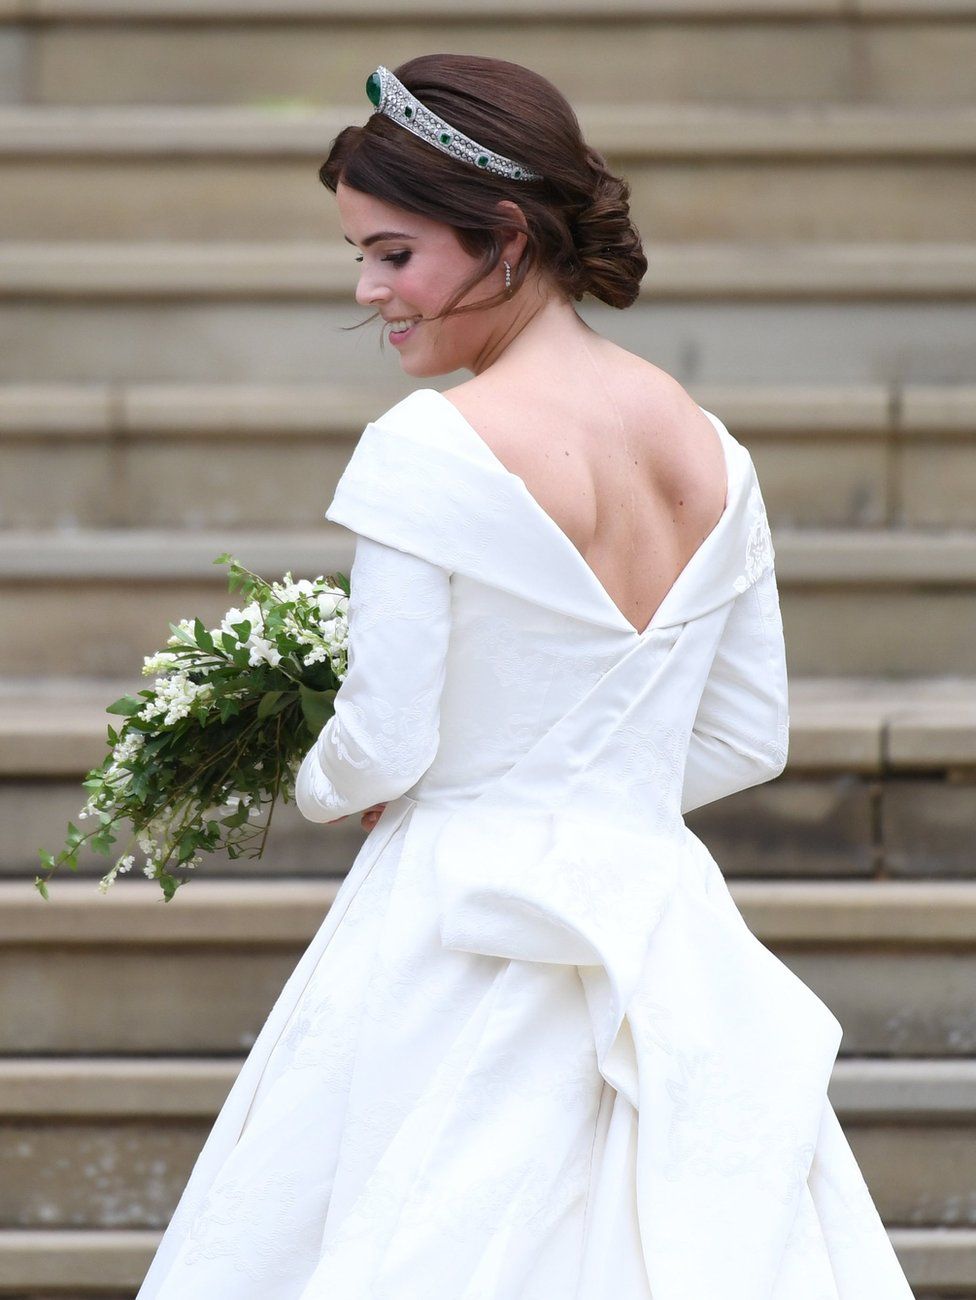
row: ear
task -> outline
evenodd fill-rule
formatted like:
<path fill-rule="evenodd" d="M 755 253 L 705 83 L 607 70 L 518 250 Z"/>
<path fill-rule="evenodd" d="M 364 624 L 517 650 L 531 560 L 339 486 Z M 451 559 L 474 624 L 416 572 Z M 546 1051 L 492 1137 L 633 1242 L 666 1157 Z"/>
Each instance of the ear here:
<path fill-rule="evenodd" d="M 527 237 L 525 233 L 526 221 L 523 211 L 517 203 L 509 200 L 500 200 L 496 206 L 496 210 L 504 217 L 511 220 L 511 229 L 504 231 L 505 241 L 501 255 L 514 264 L 519 261 L 527 243 Z"/>

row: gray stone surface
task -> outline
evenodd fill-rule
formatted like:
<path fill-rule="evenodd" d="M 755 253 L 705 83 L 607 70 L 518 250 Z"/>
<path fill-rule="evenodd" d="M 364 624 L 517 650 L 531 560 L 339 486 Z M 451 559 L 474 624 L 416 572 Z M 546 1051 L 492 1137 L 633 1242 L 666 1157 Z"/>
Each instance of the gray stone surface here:
<path fill-rule="evenodd" d="M 967 76 L 976 60 L 971 22 L 926 22 L 924 8 L 910 26 L 858 23 L 856 27 L 822 18 L 809 23 L 800 42 L 794 25 L 773 16 L 760 23 L 744 17 L 727 24 L 661 19 L 645 7 L 644 14 L 610 23 L 597 15 L 567 23 L 556 12 L 547 23 L 526 29 L 454 9 L 439 20 L 439 50 L 480 53 L 528 64 L 555 82 L 571 100 L 615 101 L 622 82 L 653 85 L 656 97 L 669 100 L 761 102 L 800 98 L 807 101 L 874 99 L 918 103 L 967 102 L 972 88 Z M 85 24 L 60 24 L 41 30 L 37 56 L 38 95 L 47 103 L 250 102 L 268 97 L 322 102 L 325 87 L 333 100 L 354 105 L 361 93 L 359 68 L 373 65 L 374 29 L 336 18 L 328 21 L 324 12 L 319 24 L 204 22 L 150 29 L 137 25 L 93 29 Z M 383 22 L 384 51 L 390 67 L 429 50 L 426 9 L 413 19 Z M 582 45 L 592 57 L 578 57 Z"/>
<path fill-rule="evenodd" d="M 0 1131 L 0 1228 L 165 1228 L 210 1126 L 210 1121 L 146 1121 L 44 1124 L 43 1120 L 6 1123 Z M 913 1125 L 909 1123 L 862 1124 L 839 1117 L 886 1225 L 970 1227 L 976 1224 L 974 1133 L 970 1123 Z"/>
<path fill-rule="evenodd" d="M 262 858 L 229 860 L 225 854 L 211 854 L 197 870 L 209 878 L 300 877 L 311 878 L 340 877 L 346 873 L 366 835 L 357 817 L 351 816 L 334 826 L 311 823 L 302 817 L 293 804 L 278 803 L 274 813 L 266 851 Z M 0 876 L 32 880 L 40 867 L 36 850 L 42 847 L 55 854 L 63 847 L 68 819 L 75 820 L 88 795 L 78 781 L 15 781 L 0 781 Z M 91 879 L 104 875 L 120 853 L 127 851 L 127 833 L 121 834 L 113 857 L 106 857 L 84 849 L 80 855 L 78 877 Z M 136 849 L 137 872 L 143 859 Z M 87 831 L 90 824 L 76 823 Z"/>
<path fill-rule="evenodd" d="M 0 596 L 7 616 L 0 625 L 0 672 L 19 676 L 26 673 L 131 676 L 145 657 L 163 646 L 169 634 L 169 623 L 193 614 L 212 627 L 231 604 L 225 589 L 197 578 L 127 578 L 120 574 L 117 578 L 14 581 L 0 582 Z M 906 676 L 967 673 L 973 670 L 973 647 L 976 642 L 976 604 L 971 586 L 884 586 L 880 588 L 794 586 L 784 574 L 779 583 L 790 675 Z M 339 568 L 347 573 L 350 556 L 331 549 L 323 530 L 321 573 Z M 62 637 L 65 628 L 85 625 L 85 637 L 69 642 Z M 315 576 L 296 564 L 295 576 Z"/>
<path fill-rule="evenodd" d="M 793 591 L 780 584 L 780 593 L 790 675 L 828 674 L 911 676 L 925 674 L 961 674 L 973 671 L 976 640 L 976 601 L 965 587 L 936 589 L 919 586 L 878 590 L 850 588 L 841 592 L 812 586 Z"/>
<path fill-rule="evenodd" d="M 907 526 L 976 528 L 976 455 L 972 440 L 957 437 L 941 440 L 934 438 L 905 443 L 896 458 L 901 518 Z M 976 432 L 976 408 L 973 412 L 973 427 Z"/>
<path fill-rule="evenodd" d="M 925 187 L 925 240 L 963 243 L 973 241 L 976 224 L 966 203 L 971 187 L 969 160 L 941 155 L 939 147 L 923 157 L 873 158 L 870 139 L 861 144 L 868 156 L 848 160 L 823 128 L 810 151 L 826 157 L 779 159 L 774 167 L 764 158 L 736 157 L 735 121 L 724 123 L 721 139 L 695 118 L 685 124 L 673 146 L 678 157 L 652 157 L 656 145 L 641 122 L 634 122 L 634 138 L 608 159 L 614 169 L 625 172 L 632 186 L 632 209 L 639 229 L 658 242 L 705 241 L 912 241 L 920 238 L 919 191 Z M 219 133 L 219 123 L 202 119 L 170 143 L 162 130 L 126 159 L 95 150 L 88 160 L 72 155 L 40 167 L 25 155 L 0 158 L 0 187 L 11 200 L 0 220 L 0 239 L 201 239 L 230 240 L 319 238 L 338 235 L 334 196 L 318 181 L 317 170 L 327 156 L 330 138 L 346 123 L 333 114 L 321 127 L 321 144 L 305 151 L 300 141 L 304 124 L 287 124 L 259 151 L 253 122 L 245 121 L 231 139 L 231 150 L 212 145 L 212 157 L 201 156 L 203 144 Z M 789 133 L 770 130 L 770 152 L 794 153 Z M 60 120 L 45 131 L 53 146 L 66 128 Z M 893 119 L 888 141 L 897 147 L 896 133 L 912 123 Z M 973 129 L 964 116 L 953 136 Z M 167 156 L 188 146 L 194 152 L 186 157 Z M 664 155 L 669 153 L 666 129 L 661 142 Z M 362 121 L 359 107 L 346 121 Z M 85 138 L 78 123 L 72 135 Z"/>
<path fill-rule="evenodd" d="M 976 1004 L 971 993 L 976 985 L 976 956 L 971 949 L 958 952 L 934 952 L 886 945 L 880 935 L 875 952 L 823 945 L 816 951 L 784 944 L 777 947 L 777 954 L 823 999 L 844 1027 L 841 1054 L 965 1057 L 976 1054 Z"/>
<path fill-rule="evenodd" d="M 31 37 L 25 30 L 12 27 L 0 28 L 0 103 L 17 103 L 25 99 L 29 84 L 29 65 L 31 46 Z"/>
<path fill-rule="evenodd" d="M 302 951 L 301 946 L 253 949 L 223 945 L 219 947 L 179 947 L 153 952 L 150 961 L 140 948 L 7 948 L 0 956 L 0 1054 L 181 1052 L 236 1055 L 250 1047 Z"/>
<path fill-rule="evenodd" d="M 930 876 L 976 878 L 976 773 L 953 781 L 902 778 L 882 786 L 880 806 L 885 871 L 897 877 Z"/>
<path fill-rule="evenodd" d="M 819 779 L 784 777 L 739 793 L 686 816 L 688 826 L 706 843 L 727 877 L 870 877 L 875 867 L 876 851 L 873 822 L 876 784 L 854 775 L 825 775 Z"/>
<path fill-rule="evenodd" d="M 8 946 L 0 957 L 0 1053 L 237 1053 L 249 1047 L 305 945 L 241 947 L 224 941 L 219 947 L 154 945 L 150 960 L 144 947 L 96 946 Z M 976 1051 L 976 1018 L 972 998 L 976 962 L 971 951 L 960 954 L 901 946 L 888 952 L 821 945 L 816 949 L 766 942 L 828 1005 L 844 1026 L 843 1055 L 972 1056 Z"/>
<path fill-rule="evenodd" d="M 402 380 L 401 365 L 392 346 L 381 348 L 377 322 L 343 333 L 342 329 L 367 319 L 371 313 L 352 304 L 348 304 L 167 302 L 158 305 L 129 301 L 122 303 L 0 304 L 0 382 L 250 382 L 327 381 L 387 387 Z M 623 313 L 586 301 L 579 312 L 598 332 L 662 367 L 685 385 L 780 382 L 793 383 L 915 380 L 970 385 L 976 377 L 976 303 L 911 303 L 655 302 L 650 284 L 640 304 Z M 443 377 L 442 388 L 471 376 Z"/>

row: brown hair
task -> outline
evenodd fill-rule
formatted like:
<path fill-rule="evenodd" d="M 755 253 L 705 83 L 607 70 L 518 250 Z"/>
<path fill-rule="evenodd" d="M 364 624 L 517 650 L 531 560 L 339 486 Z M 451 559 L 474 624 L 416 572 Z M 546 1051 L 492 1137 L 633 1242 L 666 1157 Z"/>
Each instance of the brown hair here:
<path fill-rule="evenodd" d="M 495 207 L 502 198 L 518 203 L 525 216 L 526 249 L 512 276 L 513 292 L 535 265 L 545 272 L 558 290 L 578 302 L 586 292 L 615 308 L 632 306 L 647 268 L 639 233 L 629 216 L 630 185 L 609 171 L 605 158 L 583 140 L 579 122 L 568 101 L 546 78 L 520 65 L 500 59 L 452 54 L 417 56 L 392 71 L 423 104 L 477 142 L 542 174 L 542 180 L 511 180 L 480 169 L 440 151 L 382 113 L 374 112 L 363 126 L 348 126 L 339 133 L 318 173 L 321 182 L 335 194 L 340 179 L 351 188 L 452 226 L 464 251 L 482 260 L 474 275 L 462 286 L 438 317 L 497 306 L 507 294 L 461 307 L 457 304 L 498 266 L 503 241 L 499 232 L 513 228 L 513 218 Z"/>

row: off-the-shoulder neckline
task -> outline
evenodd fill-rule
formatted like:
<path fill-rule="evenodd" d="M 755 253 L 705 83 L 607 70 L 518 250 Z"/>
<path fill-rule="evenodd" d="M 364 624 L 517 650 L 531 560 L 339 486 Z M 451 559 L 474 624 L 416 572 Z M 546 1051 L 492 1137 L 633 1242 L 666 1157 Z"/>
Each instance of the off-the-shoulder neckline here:
<path fill-rule="evenodd" d="M 722 512 L 715 524 L 687 561 L 664 596 L 644 629 L 639 631 L 625 615 L 577 546 L 556 521 L 542 506 L 521 477 L 505 466 L 485 440 L 449 398 L 436 388 L 414 389 L 414 394 L 432 394 L 452 412 L 459 426 L 467 431 L 497 470 L 512 480 L 515 488 L 526 500 L 527 505 L 536 512 L 542 524 L 553 531 L 574 556 L 582 573 L 590 581 L 601 600 L 611 610 L 634 639 L 642 640 L 656 630 L 658 616 L 676 588 L 705 547 L 709 545 L 727 519 L 732 505 L 733 465 L 731 450 L 731 436 L 717 416 L 703 408 L 699 407 L 709 419 L 719 439 L 726 465 L 726 498 Z"/>

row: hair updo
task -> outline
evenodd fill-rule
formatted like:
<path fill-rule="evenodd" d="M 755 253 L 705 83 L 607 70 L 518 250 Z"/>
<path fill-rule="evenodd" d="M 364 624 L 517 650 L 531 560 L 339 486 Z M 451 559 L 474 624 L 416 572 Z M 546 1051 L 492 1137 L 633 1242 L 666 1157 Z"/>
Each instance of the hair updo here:
<path fill-rule="evenodd" d="M 579 301 L 586 293 L 618 309 L 634 304 L 647 266 L 639 233 L 630 218 L 628 182 L 610 172 L 604 157 L 584 141 L 578 120 L 567 99 L 544 77 L 513 62 L 478 56 L 439 54 L 416 57 L 393 70 L 400 82 L 427 107 L 479 143 L 542 174 L 542 180 L 512 180 L 476 168 L 437 149 L 377 111 L 363 125 L 344 128 L 333 141 L 328 157 L 319 170 L 320 181 L 335 194 L 340 180 L 351 188 L 453 227 L 464 252 L 481 260 L 478 268 L 439 315 L 493 307 L 506 300 L 506 294 L 462 307 L 456 305 L 498 266 L 505 236 L 516 222 L 495 206 L 503 199 L 517 203 L 525 216 L 526 249 L 512 275 L 513 292 L 536 266 L 566 298 Z"/>

